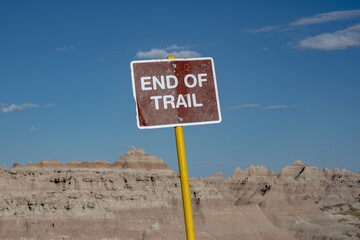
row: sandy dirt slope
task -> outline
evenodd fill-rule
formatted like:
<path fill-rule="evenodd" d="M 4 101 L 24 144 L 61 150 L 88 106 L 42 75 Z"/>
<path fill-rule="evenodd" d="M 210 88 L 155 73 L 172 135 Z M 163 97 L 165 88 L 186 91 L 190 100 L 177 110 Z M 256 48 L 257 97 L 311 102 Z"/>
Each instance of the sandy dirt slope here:
<path fill-rule="evenodd" d="M 107 161 L 87 162 L 72 162 L 65 164 L 55 160 L 42 161 L 38 163 L 30 163 L 25 167 L 15 163 L 12 169 L 0 169 L 0 239 L 116 239 L 133 240 L 186 239 L 184 224 L 179 176 L 168 167 L 162 159 L 146 154 L 144 150 L 132 148 L 129 152 L 122 156 L 113 164 Z M 233 240 L 242 239 L 249 240 L 266 239 L 270 240 L 313 239 L 333 240 L 338 239 L 360 239 L 360 175 L 346 171 L 319 169 L 297 161 L 276 173 L 268 170 L 263 166 L 251 166 L 244 170 L 236 169 L 230 178 L 224 179 L 221 173 L 216 173 L 208 178 L 190 178 L 190 184 L 195 226 L 196 240 Z"/>

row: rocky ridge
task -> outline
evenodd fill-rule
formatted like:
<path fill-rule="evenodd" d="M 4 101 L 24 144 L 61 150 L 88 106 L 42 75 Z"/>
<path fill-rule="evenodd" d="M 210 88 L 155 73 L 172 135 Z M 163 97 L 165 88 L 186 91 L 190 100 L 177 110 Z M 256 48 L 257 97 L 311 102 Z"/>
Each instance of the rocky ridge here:
<path fill-rule="evenodd" d="M 153 171 L 164 171 L 173 172 L 166 164 L 162 159 L 156 157 L 146 153 L 143 149 L 137 149 L 131 145 L 131 150 L 117 159 L 113 165 L 108 161 L 95 161 L 91 162 L 85 161 L 82 162 L 78 161 L 71 161 L 64 164 L 57 160 L 43 160 L 38 163 L 34 163 L 30 162 L 26 165 L 26 168 L 49 169 L 75 169 L 79 168 L 106 169 L 124 169 L 133 170 L 140 171 L 138 170 Z M 25 168 L 17 163 L 14 163 L 12 169 Z"/>
<path fill-rule="evenodd" d="M 15 163 L 12 169 L 0 169 L 0 239 L 137 239 L 141 240 L 156 239 L 185 239 L 184 224 L 179 176 L 168 167 L 163 160 L 147 154 L 141 149 L 133 148 L 113 164 L 107 161 L 87 162 L 72 162 L 65 164 L 55 160 L 42 161 L 38 163 L 28 163 L 25 168 Z M 237 168 L 231 177 L 224 179 L 221 173 L 216 173 L 208 178 L 191 178 L 190 182 L 196 237 L 198 239 L 220 239 L 224 240 L 241 239 L 360 239 L 360 175 L 343 170 L 318 169 L 297 161 L 283 169 L 279 173 L 275 173 L 262 166 L 251 166 L 243 170 Z"/>

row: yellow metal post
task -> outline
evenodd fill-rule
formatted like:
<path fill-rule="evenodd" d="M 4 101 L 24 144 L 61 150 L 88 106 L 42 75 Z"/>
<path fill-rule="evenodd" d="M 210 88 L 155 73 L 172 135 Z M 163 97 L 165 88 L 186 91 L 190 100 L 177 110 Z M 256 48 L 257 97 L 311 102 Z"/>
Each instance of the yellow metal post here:
<path fill-rule="evenodd" d="M 186 158 L 185 147 L 183 132 L 183 128 L 184 127 L 180 126 L 175 128 L 175 132 L 177 148 L 178 160 L 180 175 L 182 194 L 183 205 L 185 222 L 186 228 L 187 240 L 195 240 L 194 225 L 193 220 L 190 191 L 188 175 Z"/>
<path fill-rule="evenodd" d="M 189 181 L 187 167 L 185 147 L 183 131 L 183 126 L 178 126 L 180 127 L 175 127 L 175 134 L 177 147 L 177 151 L 179 168 L 181 184 L 182 195 L 184 214 L 186 229 L 187 240 L 195 240 L 195 236 L 193 219 L 191 202 L 191 198 L 189 185 Z M 170 59 L 174 59 L 174 56 L 171 55 L 166 58 Z"/>

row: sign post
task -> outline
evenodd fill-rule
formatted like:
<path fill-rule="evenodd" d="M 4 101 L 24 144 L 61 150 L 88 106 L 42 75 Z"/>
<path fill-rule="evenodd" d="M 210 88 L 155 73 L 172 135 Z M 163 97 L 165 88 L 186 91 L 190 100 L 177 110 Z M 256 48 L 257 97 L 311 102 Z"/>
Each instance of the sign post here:
<path fill-rule="evenodd" d="M 177 149 L 178 161 L 180 176 L 182 195 L 184 215 L 186 230 L 187 240 L 195 240 L 195 236 L 193 218 L 192 211 L 191 198 L 189 184 L 189 180 L 188 175 L 186 158 L 185 145 L 183 131 L 183 127 L 178 125 L 175 129 L 175 133 Z M 170 59 L 174 59 L 174 56 L 171 55 L 166 58 Z"/>
<path fill-rule="evenodd" d="M 221 115 L 218 97 L 215 73 L 213 61 L 211 58 L 181 59 L 176 59 L 171 55 L 165 60 L 131 61 L 131 68 L 133 92 L 136 103 L 137 123 L 139 129 L 169 127 L 175 127 L 175 133 L 183 204 L 185 224 L 186 228 L 187 240 L 195 240 L 194 225 L 193 220 L 189 182 L 186 159 L 185 146 L 182 126 L 217 123 L 221 123 Z"/>
<path fill-rule="evenodd" d="M 175 128 L 175 135 L 176 137 L 177 151 L 179 168 L 181 185 L 183 205 L 184 215 L 186 228 L 187 240 L 195 240 L 195 237 L 192 210 L 191 199 L 188 175 L 186 157 L 185 146 L 183 132 L 183 126 L 179 126 Z"/>

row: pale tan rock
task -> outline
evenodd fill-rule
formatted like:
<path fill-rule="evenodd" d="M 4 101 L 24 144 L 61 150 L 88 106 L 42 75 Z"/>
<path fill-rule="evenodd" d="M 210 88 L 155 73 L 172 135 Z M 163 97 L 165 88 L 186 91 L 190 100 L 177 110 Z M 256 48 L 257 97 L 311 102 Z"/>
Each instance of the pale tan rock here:
<path fill-rule="evenodd" d="M 233 171 L 232 177 L 235 178 L 239 178 L 245 176 L 245 173 L 240 169 L 242 168 L 238 167 Z"/>
<path fill-rule="evenodd" d="M 252 176 L 263 177 L 268 177 L 275 176 L 275 174 L 273 171 L 269 170 L 264 166 L 263 165 L 259 166 L 250 165 L 249 167 L 244 170 L 241 170 L 240 167 L 237 167 L 234 171 L 232 175 L 232 178 L 240 178 Z"/>
<path fill-rule="evenodd" d="M 21 165 L 17 163 L 14 163 L 12 167 L 14 169 L 18 168 L 22 169 L 25 168 Z"/>
<path fill-rule="evenodd" d="M 259 166 L 250 165 L 249 167 L 244 170 L 244 173 L 248 176 L 271 176 L 275 174 L 273 172 L 269 170 L 265 167 L 263 165 Z"/>
<path fill-rule="evenodd" d="M 129 152 L 119 158 L 114 167 L 108 161 L 82 162 L 73 161 L 65 164 L 55 161 L 42 161 L 38 163 L 29 163 L 26 168 L 0 169 L 0 239 L 124 239 L 153 240 L 168 239 L 181 240 L 185 239 L 185 231 L 179 175 L 170 170 L 162 160 L 148 154 L 144 150 L 132 148 Z M 218 172 L 207 178 L 193 178 L 189 179 L 195 227 L 196 240 L 263 240 L 322 239 L 326 240 L 353 239 L 359 233 L 359 219 L 353 216 L 359 211 L 360 175 L 347 171 L 319 169 L 297 161 L 282 170 L 280 174 L 274 173 L 263 166 L 251 166 L 243 171 L 238 167 L 231 178 L 225 179 Z"/>
<path fill-rule="evenodd" d="M 152 156 L 148 154 L 142 149 L 136 149 L 132 146 L 130 151 L 123 155 L 119 157 L 116 161 L 112 166 L 114 168 L 130 169 L 137 170 L 143 170 L 152 171 L 163 170 L 172 172 L 172 171 L 166 164 L 162 159 L 155 157 L 157 156 Z"/>
<path fill-rule="evenodd" d="M 304 166 L 304 165 L 301 160 L 299 160 L 295 161 L 292 165 L 293 166 Z"/>
<path fill-rule="evenodd" d="M 60 161 L 56 160 L 43 160 L 38 163 L 34 163 L 30 162 L 26 165 L 26 168 L 61 168 L 63 165 Z"/>
<path fill-rule="evenodd" d="M 81 162 L 79 166 L 81 168 L 91 168 L 100 169 L 105 168 L 109 168 L 113 165 L 108 161 L 95 161 L 91 162 Z"/>
<path fill-rule="evenodd" d="M 222 172 L 218 172 L 214 173 L 209 177 L 214 178 L 218 178 L 223 179 L 223 175 Z"/>

